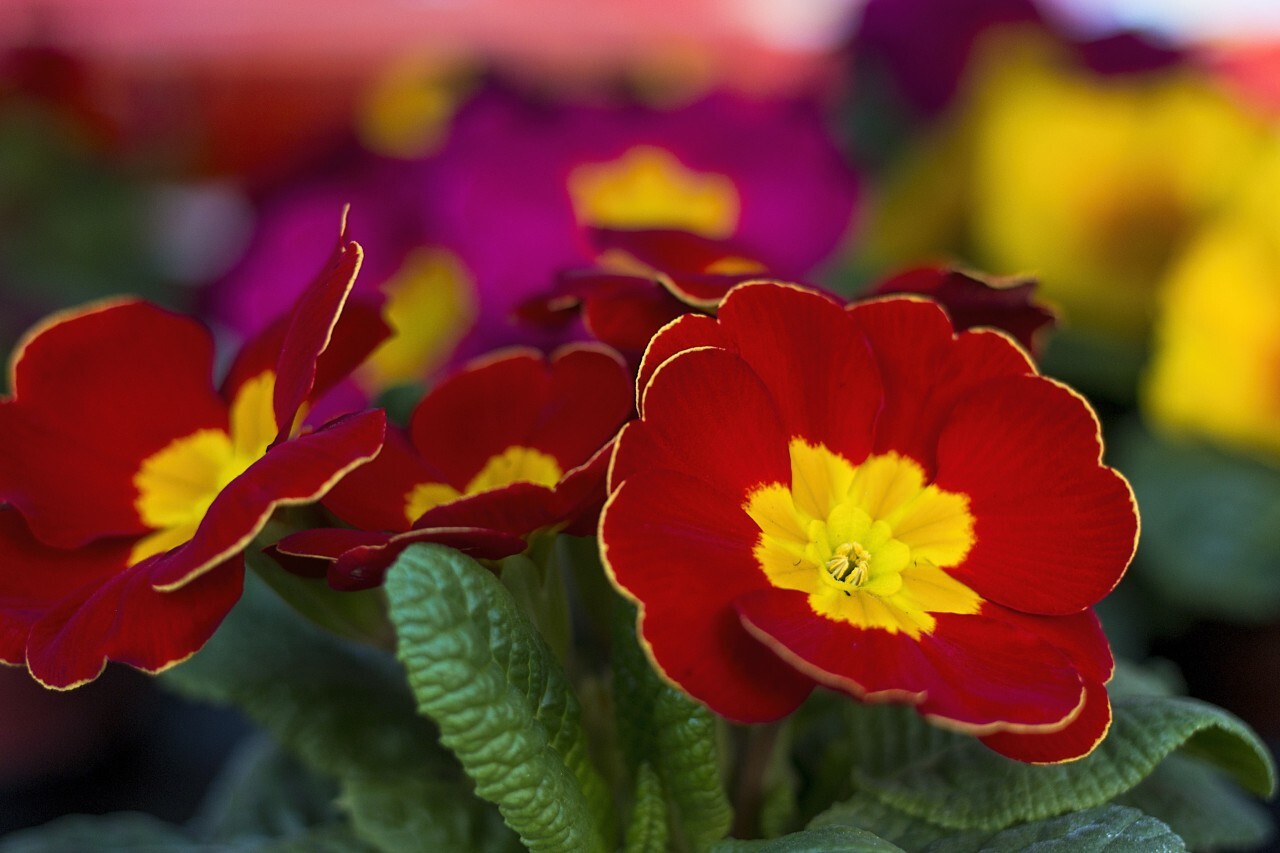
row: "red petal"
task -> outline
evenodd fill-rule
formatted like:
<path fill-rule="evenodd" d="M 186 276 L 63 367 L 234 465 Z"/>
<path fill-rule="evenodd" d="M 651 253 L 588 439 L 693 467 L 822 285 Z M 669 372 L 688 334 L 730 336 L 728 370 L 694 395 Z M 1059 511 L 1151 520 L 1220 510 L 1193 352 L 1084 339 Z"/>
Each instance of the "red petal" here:
<path fill-rule="evenodd" d="M 588 344 L 577 344 L 559 349 L 552 355 L 550 366 L 551 376 L 550 395 L 543 411 L 526 438 L 526 446 L 546 452 L 557 460 L 564 472 L 587 461 L 613 438 L 624 421 L 632 412 L 631 378 L 625 363 L 617 353 L 603 346 Z M 495 453 L 506 448 L 495 448 Z"/>
<path fill-rule="evenodd" d="M 319 578 L 325 577 L 331 564 L 345 552 L 358 547 L 383 544 L 390 538 L 390 534 L 381 532 L 338 528 L 320 528 L 300 531 L 285 537 L 273 545 L 262 549 L 285 570 L 304 577 Z"/>
<path fill-rule="evenodd" d="M 988 603 L 986 612 L 999 613 L 1000 620 L 1014 625 L 1048 642 L 1064 654 L 1087 681 L 1108 682 L 1114 673 L 1114 660 L 1107 637 L 1097 616 L 1091 609 L 1064 616 L 1046 616 L 1027 614 Z"/>
<path fill-rule="evenodd" d="M 328 582 L 332 588 L 344 591 L 353 591 L 377 587 L 383 582 L 386 572 L 403 550 L 413 544 L 424 542 L 441 544 L 467 554 L 476 559 L 499 560 L 525 550 L 526 544 L 523 539 L 494 530 L 471 527 L 423 528 L 387 537 L 383 543 L 355 547 L 341 554 L 328 570 Z"/>
<path fill-rule="evenodd" d="M 33 676 L 48 687 L 67 690 L 97 678 L 110 659 L 154 674 L 188 658 L 203 646 L 241 595 L 244 575 L 243 561 L 238 555 L 214 567 L 190 583 L 170 593 L 156 591 L 150 572 L 156 557 L 121 571 L 101 585 L 91 585 L 61 600 L 33 626 L 28 642 L 27 663 Z"/>
<path fill-rule="evenodd" d="M 637 381 L 637 411 L 643 412 L 641 406 L 644 392 L 654 373 L 663 362 L 678 353 L 690 349 L 706 347 L 726 348 L 726 340 L 717 322 L 711 317 L 695 314 L 685 314 L 666 326 L 652 338 L 645 350 L 640 366 Z"/>
<path fill-rule="evenodd" d="M 879 284 L 872 292 L 877 295 L 908 294 L 914 293 L 930 296 L 945 308 L 957 331 L 978 327 L 993 327 L 1009 333 L 1022 346 L 1030 352 L 1038 352 L 1038 340 L 1056 320 L 1054 312 L 1047 307 L 1034 301 L 1036 282 L 1030 279 L 992 279 L 954 269 L 941 267 L 922 267 L 903 272 Z"/>
<path fill-rule="evenodd" d="M 501 531 L 518 537 L 558 523 L 557 508 L 553 489 L 533 483 L 522 482 L 466 497 L 430 509 L 414 522 L 413 528 L 466 527 L 481 527 Z"/>
<path fill-rule="evenodd" d="M 601 517 L 600 536 L 602 561 L 616 585 L 639 604 L 641 638 L 656 666 L 668 679 L 721 715 L 740 721 L 757 722 L 776 719 L 796 709 L 814 685 L 749 636 L 740 625 L 731 602 L 741 595 L 769 585 L 752 552 L 759 531 L 740 506 L 698 480 L 668 471 L 640 471 L 626 481 L 611 496 Z"/>
<path fill-rule="evenodd" d="M 643 445 L 657 448 L 650 464 L 694 476 L 740 503 L 751 489 L 763 483 L 790 483 L 791 472 L 787 433 L 783 429 L 772 396 L 754 370 L 735 354 L 719 349 L 688 350 L 663 363 L 650 382 L 644 396 Z M 628 436 L 641 430 L 628 430 Z"/>
<path fill-rule="evenodd" d="M 14 356 L 11 383 L 13 397 L 0 404 L 0 498 L 21 510 L 37 538 L 57 547 L 75 547 L 102 536 L 147 532 L 134 506 L 138 493 L 133 481 L 142 461 L 177 439 L 201 429 L 227 429 L 226 407 L 212 387 L 213 345 L 207 330 L 198 323 L 146 303 L 129 301 L 96 305 L 55 316 L 29 334 Z"/>
<path fill-rule="evenodd" d="M 935 630 L 914 640 L 905 632 L 865 629 L 814 614 L 804 592 L 771 588 L 740 596 L 734 603 L 746 627 L 788 662 L 818 682 L 861 698 L 909 702 L 922 714 L 975 734 L 1011 726 L 1050 726 L 1063 720 L 1079 708 L 1083 690 L 1078 673 L 1058 650 L 1022 630 L 985 617 L 936 614 Z"/>
<path fill-rule="evenodd" d="M 411 419 L 410 432 L 413 443 L 427 464 L 443 473 L 445 483 L 461 491 L 482 469 L 491 457 L 513 446 L 527 446 L 528 436 L 538 423 L 551 392 L 552 377 L 541 354 L 533 350 L 512 349 L 497 352 L 471 363 L 436 387 L 417 407 Z"/>
<path fill-rule="evenodd" d="M 362 262 L 363 252 L 357 243 L 344 243 L 340 235 L 338 247 L 324 270 L 299 298 L 296 303 L 276 361 L 276 382 L 273 401 L 276 420 L 281 436 L 287 436 L 298 410 L 311 395 L 316 381 L 318 360 L 329 346 L 335 328 Z"/>
<path fill-rule="evenodd" d="M 232 482 L 214 499 L 192 540 L 156 558 L 151 577 L 159 591 L 178 589 L 246 548 L 278 506 L 304 504 L 318 500 L 349 471 L 375 457 L 382 445 L 386 419 L 381 409 L 340 418 L 313 433 L 276 445 Z"/>
<path fill-rule="evenodd" d="M 713 311 L 733 286 L 744 281 L 768 276 L 764 265 L 752 260 L 746 251 L 730 241 L 718 240 L 688 232 L 670 229 L 647 229 L 631 230 L 592 228 L 587 234 L 598 252 L 622 251 L 657 272 L 672 295 L 685 305 Z M 710 272 L 719 263 L 727 260 L 754 263 L 757 269 L 745 274 L 721 274 Z"/>
<path fill-rule="evenodd" d="M 401 431 L 389 426 L 382 450 L 375 459 L 349 473 L 324 498 L 323 505 L 346 523 L 365 530 L 401 531 L 410 528 L 412 520 L 406 514 L 407 498 L 417 484 L 443 481 L 445 474 L 429 467 Z"/>
<path fill-rule="evenodd" d="M 522 352 L 482 362 L 449 379 L 424 399 L 414 414 L 411 429 L 414 443 L 429 464 L 434 464 L 445 474 L 445 482 L 462 491 L 489 460 L 512 446 L 532 448 L 554 457 L 563 473 L 584 463 L 608 443 L 631 411 L 631 381 L 625 364 L 615 352 L 599 345 L 581 344 L 559 349 L 548 362 L 537 354 Z"/>
<path fill-rule="evenodd" d="M 956 406 L 939 440 L 937 486 L 968 495 L 977 539 L 964 563 L 950 573 L 988 599 L 1024 612 L 1059 615 L 1075 613 L 1095 604 L 1119 582 L 1134 552 L 1138 527 L 1136 508 L 1128 483 L 1116 472 L 1100 464 L 1099 425 L 1087 403 L 1071 390 L 1042 377 L 1012 377 L 993 381 L 971 393 Z"/>
<path fill-rule="evenodd" d="M 651 280 L 620 276 L 608 276 L 613 280 L 627 280 L 630 284 L 625 287 L 615 286 L 604 292 L 596 292 L 583 297 L 583 320 L 588 331 L 598 340 L 624 351 L 632 353 L 643 352 L 652 337 L 668 323 L 687 312 L 689 307 Z"/>
<path fill-rule="evenodd" d="M 95 587 L 107 582 L 126 565 L 133 543 L 132 539 L 105 540 L 72 550 L 51 548 L 34 538 L 16 510 L 0 507 L 0 564 L 6 568 L 0 574 L 0 661 L 12 665 L 25 665 L 28 634 L 32 626 L 61 600 L 85 587 Z"/>
<path fill-rule="evenodd" d="M 775 400 L 788 437 L 801 437 L 813 444 L 821 444 L 855 464 L 864 460 L 871 449 L 872 436 L 883 394 L 879 374 L 869 346 L 842 308 L 824 295 L 787 285 L 760 283 L 736 287 L 720 308 L 719 321 L 730 345 L 757 372 Z"/>
<path fill-rule="evenodd" d="M 1042 764 L 1060 763 L 1075 760 L 1090 754 L 1105 737 L 1110 727 L 1112 717 L 1108 694 L 1102 683 L 1087 680 L 1085 706 L 1073 722 L 1059 731 L 1042 734 L 1030 734 L 1002 732 L 982 737 L 982 742 L 995 751 L 1010 758 L 1029 763 Z"/>
<path fill-rule="evenodd" d="M 875 453 L 897 451 L 916 460 L 929 472 L 935 471 L 935 450 L 939 434 L 951 408 L 971 389 L 995 377 L 1035 373 L 1025 354 L 1002 336 L 994 333 L 967 333 L 956 337 L 945 313 L 933 302 L 902 298 L 893 298 L 850 305 L 847 311 L 872 344 L 883 382 L 885 403 L 876 423 Z"/>
<path fill-rule="evenodd" d="M 555 488 L 556 513 L 566 525 L 562 530 L 569 535 L 590 536 L 596 533 L 600 514 L 607 496 L 606 481 L 612 453 L 612 444 L 600 449 L 590 460 L 567 474 Z"/>

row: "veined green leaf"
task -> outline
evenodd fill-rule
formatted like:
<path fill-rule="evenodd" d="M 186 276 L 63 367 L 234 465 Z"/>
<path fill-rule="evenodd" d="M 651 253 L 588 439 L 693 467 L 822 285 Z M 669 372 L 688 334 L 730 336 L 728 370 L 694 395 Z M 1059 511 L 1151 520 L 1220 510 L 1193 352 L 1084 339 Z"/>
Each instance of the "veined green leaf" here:
<path fill-rule="evenodd" d="M 721 777 L 715 718 L 706 708 L 663 680 L 655 671 L 639 645 L 635 628 L 636 610 L 630 603 L 617 601 L 613 634 L 614 688 L 619 737 L 630 766 L 637 769 L 645 760 L 652 763 L 676 814 L 676 823 L 690 849 L 703 852 L 728 833 L 733 817 Z"/>
<path fill-rule="evenodd" d="M 1273 826 L 1268 812 L 1225 779 L 1219 771 L 1199 760 L 1174 753 L 1165 759 L 1150 776 L 1136 787 L 1117 798 L 1117 803 L 1134 807 L 1164 822 L 1185 841 L 1191 849 L 1256 849 L 1273 834 Z"/>
<path fill-rule="evenodd" d="M 1233 776 L 1237 782 L 1255 793 L 1269 795 L 1274 787 L 1274 766 L 1267 748 L 1243 722 L 1219 708 L 1188 698 L 1118 696 L 1114 702 L 1114 721 L 1110 734 L 1092 755 L 1072 763 L 1040 767 L 1010 761 L 984 748 L 978 740 L 936 729 L 905 708 L 884 706 L 855 706 L 851 712 L 854 741 L 853 778 L 855 785 L 902 811 L 950 828 L 995 830 L 1020 823 L 1101 805 L 1139 784 L 1166 756 L 1179 749 L 1207 760 Z"/>
<path fill-rule="evenodd" d="M 994 834 L 980 831 L 971 831 L 938 841 L 924 848 L 924 853 L 1023 853 L 1032 849 L 1038 853 L 1185 853 L 1187 846 L 1166 824 L 1135 809 L 1116 805 L 1107 805 L 1011 827 Z"/>
<path fill-rule="evenodd" d="M 844 826 L 858 827 L 898 845 L 903 849 L 923 853 L 1012 853 L 1029 850 L 1045 853 L 1172 853 L 1187 850 L 1183 840 L 1164 823 L 1133 808 L 1112 804 L 1022 824 L 1001 830 L 961 830 L 949 829 L 897 810 L 866 794 L 860 794 L 829 809 L 811 823 L 810 829 Z"/>
<path fill-rule="evenodd" d="M 957 832 L 911 815 L 894 808 L 866 793 L 859 793 L 846 800 L 832 806 L 813 819 L 808 828 L 813 829 L 835 826 L 845 826 L 863 829 L 910 851 L 923 850 L 934 843 L 952 836 Z"/>
<path fill-rule="evenodd" d="M 773 839 L 748 841 L 729 839 L 716 844 L 712 849 L 714 853 L 904 853 L 903 849 L 862 829 L 845 826 L 828 826 L 820 828 L 804 830 Z"/>
<path fill-rule="evenodd" d="M 624 848 L 625 853 L 663 853 L 667 850 L 668 832 L 667 809 L 659 777 L 648 762 L 642 762 L 637 773 L 632 811 L 626 832 Z"/>
<path fill-rule="evenodd" d="M 399 639 L 399 653 L 421 712 L 439 725 L 441 742 L 452 750 L 475 783 L 477 794 L 497 804 L 506 822 L 530 849 L 574 853 L 606 849 L 607 794 L 588 758 L 576 700 L 555 657 L 498 580 L 472 559 L 439 545 L 416 545 L 406 550 L 388 572 L 385 585 Z"/>

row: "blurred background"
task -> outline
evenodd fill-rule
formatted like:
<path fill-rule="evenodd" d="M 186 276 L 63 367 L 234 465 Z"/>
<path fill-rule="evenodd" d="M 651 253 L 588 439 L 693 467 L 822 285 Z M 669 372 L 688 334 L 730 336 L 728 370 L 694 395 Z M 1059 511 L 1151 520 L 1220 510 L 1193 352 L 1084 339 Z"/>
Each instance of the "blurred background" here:
<path fill-rule="evenodd" d="M 927 263 L 956 264 L 998 276 L 1036 276 L 1060 323 L 1041 343 L 1044 370 L 1077 386 L 1101 413 L 1112 463 L 1131 479 L 1143 512 L 1143 538 L 1134 568 L 1101 610 L 1119 656 L 1168 662 L 1194 694 L 1239 713 L 1273 744 L 1280 742 L 1280 151 L 1280 5 L 1270 0 L 664 0 L 279 0 L 269 3 L 199 0 L 0 0 L 0 341 L 7 352 L 44 313 L 113 294 L 133 293 L 200 316 L 228 349 L 272 320 L 319 268 L 333 242 L 342 206 L 350 203 L 349 233 L 368 253 L 358 288 L 379 299 L 396 335 L 359 377 L 371 395 L 419 386 L 463 359 L 512 342 L 549 347 L 582 330 L 519 325 L 513 309 L 550 288 L 558 270 L 595 261 L 585 228 L 678 228 L 733 243 L 783 277 L 858 295 L 899 270 Z M 47 693 L 14 669 L 0 674 L 0 832 L 40 823 L 62 813 L 136 809 L 183 821 L 248 726 L 235 715 L 179 702 L 136 673 L 119 670 L 72 694 Z"/>

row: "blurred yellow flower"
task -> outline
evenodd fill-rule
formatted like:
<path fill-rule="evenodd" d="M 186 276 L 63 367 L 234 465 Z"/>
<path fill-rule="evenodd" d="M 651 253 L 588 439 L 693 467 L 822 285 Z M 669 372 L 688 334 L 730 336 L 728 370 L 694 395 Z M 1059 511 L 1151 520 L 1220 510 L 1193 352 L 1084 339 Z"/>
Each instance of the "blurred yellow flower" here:
<path fill-rule="evenodd" d="M 950 116 L 904 152 L 878 188 L 866 230 L 865 260 L 876 270 L 950 255 L 998 274 L 1036 276 L 1041 282 L 1041 295 L 1059 307 L 1067 325 L 1091 335 L 1138 343 L 1149 328 L 1155 291 L 1175 256 L 1204 223 L 1214 218 L 1263 155 L 1269 134 L 1262 120 L 1250 114 L 1198 70 L 1190 66 L 1106 76 L 1083 67 L 1033 29 L 1008 27 L 991 30 L 976 47 L 965 90 Z"/>
<path fill-rule="evenodd" d="M 1154 423 L 1176 432 L 1197 434 L 1236 448 L 1280 458 L 1280 140 L 1274 144 L 1265 165 L 1253 175 L 1228 213 L 1198 236 L 1174 265 L 1163 291 L 1154 332 L 1154 351 L 1144 386 L 1143 404 Z"/>
<path fill-rule="evenodd" d="M 1083 329 L 1132 339 L 1141 336 L 1149 322 L 1152 294 L 1182 242 L 1226 200 L 1261 152 L 1265 136 L 1262 126 L 1190 69 L 1106 77 L 1068 66 L 1036 40 L 993 43 L 978 66 L 971 123 L 973 152 L 972 235 L 979 260 L 997 271 L 1035 273 L 1042 281 L 1045 295 L 1063 307 L 1068 323 Z"/>

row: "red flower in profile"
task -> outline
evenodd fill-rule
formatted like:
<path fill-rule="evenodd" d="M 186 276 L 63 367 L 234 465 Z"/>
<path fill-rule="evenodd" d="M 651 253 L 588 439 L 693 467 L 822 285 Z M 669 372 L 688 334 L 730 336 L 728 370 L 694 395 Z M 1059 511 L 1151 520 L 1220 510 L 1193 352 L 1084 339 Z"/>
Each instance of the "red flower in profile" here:
<path fill-rule="evenodd" d="M 943 306 L 958 331 L 984 327 L 996 328 L 1008 333 L 1031 354 L 1038 354 L 1044 337 L 1057 321 L 1055 312 L 1035 299 L 1036 280 L 1025 278 L 994 279 L 952 268 L 924 266 L 900 272 L 878 284 L 871 292 L 872 296 L 915 294 L 927 296 Z"/>
<path fill-rule="evenodd" d="M 545 327 L 562 326 L 580 312 L 587 330 L 597 339 L 624 352 L 640 353 L 658 330 L 681 314 L 692 312 L 713 313 L 730 289 L 740 283 L 769 276 L 764 265 L 732 242 L 683 231 L 664 229 L 630 230 L 588 228 L 587 236 L 598 256 L 597 267 L 566 270 L 560 274 L 556 285 L 548 294 L 528 300 L 517 309 L 517 316 L 525 322 Z"/>
<path fill-rule="evenodd" d="M 384 451 L 373 463 L 351 474 L 328 495 L 324 505 L 355 529 L 318 529 L 287 536 L 271 551 L 287 569 L 304 574 L 327 573 L 331 585 L 339 589 L 361 589 L 379 585 L 388 566 L 408 544 L 423 541 L 440 542 L 492 560 L 525 550 L 527 535 L 550 528 L 581 534 L 591 533 L 603 499 L 608 447 L 621 424 L 632 412 L 630 375 L 618 354 L 599 345 L 581 344 L 561 348 L 548 359 L 536 351 L 513 348 L 476 361 L 435 388 L 414 410 L 407 435 L 389 431 Z"/>
<path fill-rule="evenodd" d="M 90 306 L 52 317 L 28 335 L 12 359 L 11 398 L 0 401 L 0 500 L 11 505 L 0 516 L 0 661 L 26 666 L 46 686 L 67 689 L 95 679 L 110 659 L 155 673 L 189 657 L 202 646 L 241 594 L 244 550 L 278 506 L 315 501 L 346 473 L 376 456 L 383 442 L 384 416 L 379 410 L 345 416 L 312 431 L 299 428 L 310 401 L 358 363 L 386 333 L 380 324 L 338 322 L 362 258 L 358 245 L 340 245 L 331 263 L 300 299 L 274 347 L 246 346 L 221 389 L 213 388 L 213 338 L 201 324 L 144 302 L 128 300 Z"/>
<path fill-rule="evenodd" d="M 610 473 L 610 496 L 599 525 L 602 555 L 612 579 L 640 608 L 639 629 L 654 663 L 668 679 L 724 716 L 746 722 L 772 720 L 793 711 L 817 683 L 869 701 L 904 701 L 938 724 L 976 734 L 997 751 L 1024 761 L 1057 762 L 1084 756 L 1101 740 L 1111 721 L 1106 689 L 1114 664 L 1092 606 L 1118 583 L 1136 546 L 1137 515 L 1124 478 L 1101 464 L 1098 422 L 1080 396 L 1037 373 L 1023 352 L 997 331 L 954 333 L 945 312 L 925 300 L 885 299 L 842 307 L 823 295 L 784 285 L 754 282 L 732 290 L 715 319 L 691 315 L 674 322 L 653 340 L 641 365 L 641 414 L 617 438 Z"/>

